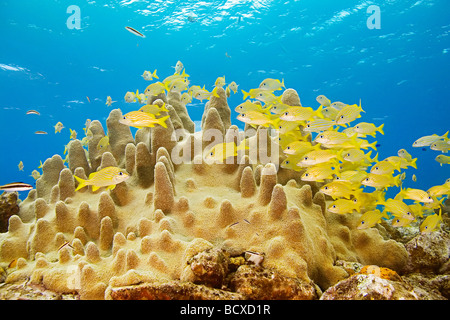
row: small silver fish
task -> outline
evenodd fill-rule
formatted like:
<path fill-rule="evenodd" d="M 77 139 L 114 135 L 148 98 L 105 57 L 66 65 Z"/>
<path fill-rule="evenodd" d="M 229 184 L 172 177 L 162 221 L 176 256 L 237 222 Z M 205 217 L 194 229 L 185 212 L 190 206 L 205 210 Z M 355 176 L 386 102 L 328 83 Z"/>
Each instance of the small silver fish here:
<path fill-rule="evenodd" d="M 39 115 L 41 114 L 37 111 L 35 110 L 29 110 L 25 113 L 28 115 L 32 114 Z"/>

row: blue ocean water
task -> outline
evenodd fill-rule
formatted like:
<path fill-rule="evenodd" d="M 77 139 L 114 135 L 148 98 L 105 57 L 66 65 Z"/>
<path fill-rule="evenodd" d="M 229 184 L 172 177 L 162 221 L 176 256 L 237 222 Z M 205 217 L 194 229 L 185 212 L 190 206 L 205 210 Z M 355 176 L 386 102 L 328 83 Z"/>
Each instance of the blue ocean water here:
<path fill-rule="evenodd" d="M 244 90 L 255 89 L 264 78 L 283 78 L 287 87 L 296 89 L 304 106 L 319 107 L 315 97 L 322 93 L 332 100 L 352 104 L 361 102 L 365 112 L 360 120 L 384 125 L 385 136 L 377 135 L 379 160 L 394 155 L 403 147 L 417 159 L 418 170 L 408 169 L 404 186 L 425 189 L 445 182 L 450 176 L 450 165 L 441 166 L 434 159 L 440 152 L 424 148 L 412 148 L 412 143 L 421 136 L 449 131 L 450 89 L 448 78 L 450 67 L 450 3 L 446 0 L 383 0 L 375 1 L 355 0 L 251 1 L 239 0 L 217 1 L 154 1 L 132 0 L 123 1 L 29 0 L 0 0 L 1 49 L 0 54 L 0 129 L 1 135 L 0 184 L 16 181 L 35 183 L 30 173 L 53 154 L 62 154 L 70 136 L 69 128 L 76 130 L 81 138 L 86 119 L 101 120 L 106 130 L 106 119 L 112 107 L 105 106 L 106 96 L 118 101 L 112 106 L 126 112 L 136 109 L 136 104 L 126 104 L 123 98 L 127 91 L 143 91 L 148 84 L 141 76 L 144 70 L 157 70 L 161 79 L 173 73 L 176 62 L 182 60 L 192 84 L 204 86 L 211 91 L 216 77 L 225 75 L 228 83 L 234 81 Z M 371 4 L 380 7 L 380 29 L 370 29 L 368 25 L 372 12 L 366 12 Z M 195 100 L 187 107 L 193 121 L 201 121 L 204 104 Z M 66 10 L 72 5 L 78 6 L 80 15 L 80 29 L 69 29 L 67 22 L 74 12 Z M 227 100 L 231 109 L 243 101 L 240 92 Z M 126 30 L 124 26 L 130 26 L 145 34 L 145 38 L 138 37 Z M 60 120 L 66 128 L 55 135 L 53 126 Z M 25 115 L 28 109 L 38 110 L 42 115 Z M 232 122 L 243 127 L 232 111 Z M 48 131 L 48 135 L 35 135 L 36 130 Z M 19 171 L 17 165 L 22 160 L 25 171 Z M 417 176 L 417 183 L 411 180 L 412 173 Z"/>

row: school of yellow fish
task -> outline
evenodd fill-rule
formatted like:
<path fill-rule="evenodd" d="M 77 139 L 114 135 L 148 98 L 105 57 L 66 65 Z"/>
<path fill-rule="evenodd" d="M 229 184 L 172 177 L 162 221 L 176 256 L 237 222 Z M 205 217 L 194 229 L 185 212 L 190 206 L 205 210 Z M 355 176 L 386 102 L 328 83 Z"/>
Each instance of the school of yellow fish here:
<path fill-rule="evenodd" d="M 421 218 L 420 231 L 426 233 L 437 230 L 442 222 L 442 203 L 450 195 L 450 178 L 444 183 L 425 190 L 401 187 L 406 174 L 401 170 L 411 167 L 417 169 L 416 160 L 404 149 L 399 150 L 397 155 L 380 160 L 377 154 L 373 156 L 377 149 L 377 142 L 368 142 L 367 137 L 375 138 L 377 134 L 384 134 L 384 124 L 377 126 L 372 123 L 356 122 L 364 111 L 361 104 L 349 104 L 337 101 L 333 102 L 323 95 L 319 95 L 316 100 L 320 104 L 317 109 L 300 105 L 293 106 L 283 103 L 280 95 L 274 94 L 285 89 L 284 81 L 269 78 L 262 81 L 258 88 L 242 91 L 245 101 L 236 107 L 237 119 L 252 127 L 262 126 L 274 129 L 279 144 L 283 152 L 281 167 L 297 171 L 303 181 L 315 181 L 322 184 L 320 191 L 333 199 L 327 208 L 330 213 L 343 214 L 361 213 L 358 229 L 372 228 L 383 219 L 390 220 L 393 227 L 407 226 L 416 219 Z M 225 76 L 217 78 L 212 91 L 196 85 L 189 86 L 190 81 L 180 60 L 175 66 L 175 73 L 146 87 L 143 92 L 129 90 L 124 97 L 125 102 L 143 104 L 139 109 L 124 114 L 119 123 L 138 128 L 159 126 L 168 127 L 165 122 L 170 116 L 161 116 L 161 112 L 167 112 L 165 106 L 147 104 L 148 97 L 172 91 L 181 93 L 181 100 L 184 105 L 191 103 L 193 98 L 203 101 L 217 95 L 217 88 L 226 86 Z M 127 178 L 128 174 L 122 169 L 110 167 L 94 173 L 86 181 L 76 177 L 80 184 L 77 189 L 90 185 L 95 189 L 102 187 L 112 188 Z M 234 142 L 216 145 L 207 152 L 205 160 L 224 162 L 227 157 L 236 156 L 238 151 L 248 149 L 245 139 L 237 147 Z M 431 149 L 447 153 L 450 148 L 448 132 L 440 136 L 436 134 L 423 137 L 413 143 L 413 147 L 430 146 Z M 85 148 L 93 135 L 89 128 L 91 120 L 87 118 L 81 143 Z M 152 72 L 146 71 L 141 75 L 145 81 L 159 80 L 156 69 Z M 107 151 L 109 146 L 109 138 L 107 134 L 97 145 L 98 150 Z M 386 198 L 386 189 L 400 186 L 400 190 L 394 198 Z M 225 89 L 227 96 L 238 91 L 238 86 L 233 80 Z M 450 163 L 450 157 L 441 154 L 436 159 L 441 165 Z M 55 133 L 60 132 L 65 127 L 59 121 L 55 126 Z M 77 132 L 70 128 L 70 139 L 77 139 Z M 109 95 L 106 100 L 106 105 L 110 106 L 115 102 Z M 41 174 L 34 169 L 32 176 L 37 179 Z M 22 161 L 18 170 L 24 170 Z M 68 153 L 66 144 L 64 154 Z"/>
<path fill-rule="evenodd" d="M 384 134 L 384 124 L 377 126 L 373 123 L 361 122 L 355 123 L 364 111 L 361 104 L 348 104 L 340 102 L 331 102 L 325 95 L 319 95 L 316 100 L 320 105 L 315 111 L 312 107 L 286 105 L 275 92 L 285 88 L 284 81 L 269 78 L 262 81 L 258 88 L 252 89 L 247 92 L 242 90 L 245 101 L 234 109 L 239 113 L 237 119 L 253 127 L 261 126 L 273 128 L 285 157 L 280 167 L 298 171 L 302 181 L 315 181 L 323 184 L 319 190 L 333 199 L 327 208 L 329 212 L 340 214 L 362 213 L 357 229 L 366 229 L 374 226 L 383 219 L 390 220 L 393 227 L 407 226 L 418 218 L 424 218 L 420 225 L 420 232 L 428 233 L 438 229 L 442 220 L 442 203 L 450 195 L 450 180 L 443 184 L 424 190 L 401 187 L 406 173 L 401 170 L 410 167 L 417 169 L 416 160 L 404 149 L 399 150 L 397 155 L 380 160 L 377 153 L 373 158 L 371 154 L 377 150 L 377 143 L 366 140 L 368 136 L 375 138 L 377 134 Z M 446 152 L 450 147 L 447 131 L 443 136 L 435 135 L 423 137 L 414 142 L 413 147 L 431 146 L 431 149 Z M 392 187 L 400 187 L 400 192 L 392 199 L 386 197 L 386 190 Z M 449 163 L 448 158 L 440 157 L 436 159 L 442 164 Z"/>

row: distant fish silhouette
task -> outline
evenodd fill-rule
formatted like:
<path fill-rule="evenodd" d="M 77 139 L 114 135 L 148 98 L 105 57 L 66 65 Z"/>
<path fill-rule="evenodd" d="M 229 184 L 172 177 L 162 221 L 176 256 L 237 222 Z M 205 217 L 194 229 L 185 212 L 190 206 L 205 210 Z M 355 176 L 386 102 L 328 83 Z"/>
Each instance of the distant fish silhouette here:
<path fill-rule="evenodd" d="M 127 26 L 124 28 L 126 29 L 130 32 L 138 36 L 145 38 L 145 35 L 144 35 L 135 29 L 131 27 Z"/>

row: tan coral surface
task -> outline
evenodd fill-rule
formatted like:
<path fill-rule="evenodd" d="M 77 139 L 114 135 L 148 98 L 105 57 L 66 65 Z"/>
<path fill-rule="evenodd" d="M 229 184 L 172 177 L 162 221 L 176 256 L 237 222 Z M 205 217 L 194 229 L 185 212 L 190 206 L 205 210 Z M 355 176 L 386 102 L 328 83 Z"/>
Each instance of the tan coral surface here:
<path fill-rule="evenodd" d="M 184 283 L 197 281 L 192 257 L 213 248 L 222 250 L 232 257 L 238 257 L 249 251 L 261 254 L 264 268 L 275 270 L 283 276 L 316 283 L 323 291 L 348 276 L 344 268 L 335 265 L 336 260 L 352 261 L 400 270 L 407 262 L 407 254 L 403 244 L 382 237 L 377 229 L 356 230 L 359 214 L 339 215 L 325 211 L 325 196 L 319 192 L 316 184 L 307 184 L 299 179 L 298 173 L 262 161 L 260 155 L 256 163 L 248 154 L 231 164 L 206 164 L 201 154 L 212 142 L 201 135 L 207 129 L 217 129 L 225 134 L 226 139 L 242 140 L 245 134 L 251 135 L 248 141 L 257 143 L 270 138 L 266 130 L 237 132 L 237 126 L 232 126 L 225 91 L 219 87 L 220 98 L 212 97 L 205 107 L 201 132 L 193 132 L 193 125 L 181 103 L 179 95 L 171 94 L 151 103 L 161 104 L 167 100 L 172 121 L 167 121 L 168 128 L 159 127 L 139 129 L 134 137 L 128 127 L 119 123 L 122 113 L 120 109 L 112 110 L 106 122 L 111 145 L 107 151 L 99 152 L 96 147 L 98 142 L 106 133 L 100 121 L 92 121 L 90 128 L 93 134 L 87 157 L 78 139 L 69 144 L 68 169 L 59 155 L 55 155 L 44 162 L 42 175 L 37 181 L 36 187 L 20 205 L 20 212 L 9 219 L 8 232 L 0 234 L 0 262 L 4 267 L 17 258 L 17 265 L 9 271 L 6 281 L 11 283 L 28 278 L 31 282 L 60 293 L 78 293 L 82 299 L 102 299 L 116 287 L 155 281 Z M 94 193 L 88 187 L 75 192 L 77 184 L 73 175 L 85 178 L 92 172 L 109 165 L 116 165 L 126 169 L 131 177 L 111 191 L 102 189 Z M 283 101 L 295 103 L 300 101 L 294 89 L 287 89 Z M 185 128 L 185 134 L 176 138 L 176 129 Z M 274 146 L 263 151 L 274 151 Z"/>

